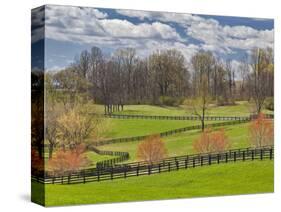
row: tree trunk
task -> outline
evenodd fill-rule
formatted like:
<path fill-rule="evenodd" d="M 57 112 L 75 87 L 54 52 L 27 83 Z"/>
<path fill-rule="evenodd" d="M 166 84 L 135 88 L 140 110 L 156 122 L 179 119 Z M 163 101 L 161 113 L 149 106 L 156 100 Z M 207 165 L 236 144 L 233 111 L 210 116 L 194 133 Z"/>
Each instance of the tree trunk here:
<path fill-rule="evenodd" d="M 202 118 L 201 121 L 201 129 L 203 133 L 205 128 L 204 118 Z"/>
<path fill-rule="evenodd" d="M 49 159 L 52 159 L 53 149 L 54 149 L 53 144 L 50 144 L 49 147 Z"/>

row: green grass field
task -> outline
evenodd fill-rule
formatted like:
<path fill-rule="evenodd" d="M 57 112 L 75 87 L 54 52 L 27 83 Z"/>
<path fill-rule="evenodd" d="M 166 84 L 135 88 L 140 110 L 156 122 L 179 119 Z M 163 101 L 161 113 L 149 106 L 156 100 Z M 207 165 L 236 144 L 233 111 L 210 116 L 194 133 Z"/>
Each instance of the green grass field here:
<path fill-rule="evenodd" d="M 88 183 L 84 184 L 62 185 L 45 185 L 46 206 L 77 204 L 104 203 L 115 202 L 166 199 L 211 196 L 243 194 L 273 192 L 274 182 L 273 183 L 274 170 L 273 161 L 248 161 L 246 162 L 241 162 L 207 166 L 192 169 L 175 171 L 168 173 L 164 173 L 147 176 L 134 177 L 110 181 Z M 199 121 L 158 120 L 140 119 L 116 119 L 106 118 L 104 128 L 101 135 L 102 139 L 125 137 L 154 134 L 169 130 L 180 128 L 193 125 L 200 125 Z M 162 138 L 168 151 L 168 156 L 176 156 L 196 153 L 193 151 L 193 141 L 200 136 L 201 130 L 194 130 Z M 164 107 L 145 105 L 126 105 L 123 111 L 117 113 L 128 114 L 161 115 L 191 115 L 181 107 Z M 224 127 L 232 148 L 244 148 L 250 146 L 248 134 L 248 127 L 249 123 Z M 235 106 L 211 107 L 207 115 L 224 116 L 245 116 L 250 115 L 249 104 L 245 102 L 239 102 Z M 137 160 L 136 155 L 138 141 L 130 142 L 99 146 L 98 149 L 116 151 L 129 152 L 130 156 L 130 160 L 125 162 L 132 162 Z M 94 167 L 97 162 L 115 157 L 116 156 L 99 155 L 94 152 L 86 152 L 87 156 L 91 162 L 90 167 Z M 39 198 L 36 194 L 40 189 L 40 185 L 36 183 L 32 183 L 32 187 L 34 194 L 32 198 L 35 200 Z M 96 105 L 101 115 L 104 108 L 100 105 Z M 217 121 L 212 121 L 205 123 L 219 122 Z"/>
<path fill-rule="evenodd" d="M 104 155 L 100 155 L 92 151 L 89 151 L 85 153 L 87 157 L 91 162 L 87 168 L 91 168 L 96 167 L 96 162 L 97 162 L 113 158 L 116 156 Z"/>
<path fill-rule="evenodd" d="M 274 172 L 273 161 L 249 161 L 247 162 L 241 162 L 209 166 L 192 169 L 175 171 L 168 173 L 157 174 L 149 176 L 143 176 L 117 180 L 70 185 L 45 185 L 46 198 L 45 202 L 46 206 L 63 205 L 87 204 L 94 203 L 104 203 L 130 201 L 157 200 L 164 199 L 185 198 L 211 196 L 246 194 L 274 192 Z M 38 193 L 39 186 L 37 183 L 33 183 L 33 191 Z M 32 198 L 36 199 L 36 195 Z"/>
<path fill-rule="evenodd" d="M 199 137 L 201 130 L 194 130 L 183 133 L 177 134 L 168 137 L 164 137 L 163 140 L 168 151 L 168 156 L 173 156 L 190 154 L 195 153 L 193 150 L 193 141 Z M 224 128 L 225 130 L 232 148 L 242 148 L 247 147 L 251 144 L 248 143 L 248 124 L 238 124 L 240 125 L 228 126 Z M 134 141 L 135 142 L 130 142 L 113 144 L 101 146 L 98 148 L 104 150 L 120 151 L 124 151 L 129 152 L 130 156 L 130 161 L 136 161 L 136 154 L 137 146 L 140 142 Z"/>
<path fill-rule="evenodd" d="M 146 115 L 157 115 L 174 116 L 178 116 L 191 115 L 192 111 L 186 109 L 182 106 L 176 107 L 164 106 L 142 105 L 125 105 L 123 111 L 118 112 L 114 112 L 114 114 L 128 114 L 141 115 L 139 114 Z M 207 109 L 207 115 L 218 116 L 246 116 L 250 115 L 253 111 L 253 106 L 248 103 L 249 102 L 241 101 L 237 101 L 236 105 L 220 106 L 210 106 L 208 111 Z M 266 110 L 262 112 L 268 113 L 272 113 L 272 111 Z"/>
<path fill-rule="evenodd" d="M 86 168 L 92 168 L 96 167 L 96 164 L 97 162 L 109 159 L 115 158 L 116 156 L 105 155 L 101 155 L 96 153 L 92 151 L 88 151 L 86 152 L 85 153 L 85 154 L 88 159 L 90 163 L 87 167 L 83 167 Z M 49 160 L 48 157 L 48 153 L 46 153 L 45 162 L 47 165 Z M 55 153 L 52 155 L 55 156 Z"/>
<path fill-rule="evenodd" d="M 105 138 L 112 138 L 127 137 L 145 135 L 153 134 L 184 127 L 194 125 L 198 125 L 201 123 L 198 121 L 184 121 L 170 120 L 166 120 L 132 119 L 108 119 L 110 123 L 108 124 L 107 129 L 103 134 L 102 136 Z M 212 122 L 207 122 L 210 123 Z"/>

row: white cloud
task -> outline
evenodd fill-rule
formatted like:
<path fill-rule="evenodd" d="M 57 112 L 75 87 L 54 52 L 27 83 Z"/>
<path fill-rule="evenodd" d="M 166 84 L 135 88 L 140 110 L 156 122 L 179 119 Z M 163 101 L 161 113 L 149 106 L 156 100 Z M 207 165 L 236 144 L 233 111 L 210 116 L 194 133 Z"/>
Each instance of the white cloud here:
<path fill-rule="evenodd" d="M 123 38 L 121 37 L 142 38 L 152 38 L 173 39 L 180 39 L 180 37 L 176 31 L 176 30 L 171 27 L 168 25 L 157 22 L 155 22 L 151 24 L 144 23 L 137 25 L 131 23 L 126 20 L 112 19 L 107 19 L 99 21 L 99 25 L 103 27 L 105 34 L 109 36 Z"/>
<path fill-rule="evenodd" d="M 129 17 L 137 17 L 142 20 L 146 19 L 144 18 L 149 18 L 149 20 L 151 16 L 151 12 L 147 11 L 133 10 L 116 10 L 116 12 L 122 15 Z"/>
<path fill-rule="evenodd" d="M 31 34 L 31 39 L 32 43 L 36 42 L 44 38 L 44 12 L 43 7 L 39 7 L 32 10 L 32 26 L 33 28 Z"/>
<path fill-rule="evenodd" d="M 177 13 L 155 12 L 128 10 L 115 10 L 120 14 L 130 17 L 137 17 L 144 22 L 135 24 L 125 19 L 110 19 L 109 14 L 93 8 L 87 8 L 56 6 L 46 6 L 46 18 L 45 22 L 46 26 L 46 37 L 56 40 L 62 41 L 66 41 L 83 44 L 95 45 L 112 50 L 119 48 L 129 47 L 136 48 L 138 53 L 142 58 L 154 51 L 165 49 L 176 49 L 182 52 L 187 62 L 197 52 L 202 49 L 211 51 L 217 54 L 234 54 L 237 48 L 248 52 L 255 47 L 273 47 L 274 38 L 273 37 L 273 30 L 259 30 L 246 26 L 223 26 L 216 20 L 195 15 Z M 186 36 L 180 36 L 173 24 L 169 23 L 177 23 L 184 31 Z M 33 40 L 40 40 L 40 28 L 34 30 Z M 187 43 L 189 36 L 201 42 L 196 44 Z M 34 19 L 39 22 L 41 18 Z M 149 19 L 149 22 L 144 21 Z M 238 64 L 234 62 L 235 66 Z"/>
<path fill-rule="evenodd" d="M 96 17 L 100 19 L 103 19 L 108 17 L 109 16 L 105 13 L 98 11 L 100 10 L 90 8 L 91 10 L 91 12 L 93 12 L 95 16 Z"/>
<path fill-rule="evenodd" d="M 130 17 L 136 17 L 142 20 L 146 19 L 145 18 L 149 20 L 157 20 L 163 22 L 174 22 L 184 24 L 190 24 L 191 21 L 196 21 L 201 18 L 197 16 L 194 16 L 190 14 L 177 13 L 165 12 L 144 11 L 130 10 L 116 10 L 116 12 L 122 15 Z"/>
<path fill-rule="evenodd" d="M 244 50 L 248 50 L 257 47 L 264 48 L 269 47 L 273 48 L 274 33 L 273 30 L 257 30 L 251 27 L 245 26 L 223 26 L 219 24 L 219 22 L 211 18 L 204 18 L 204 17 L 195 15 L 178 13 L 168 13 L 143 11 L 125 10 L 117 10 L 118 13 L 126 16 L 133 17 L 139 17 L 142 21 L 145 17 L 150 20 L 158 20 L 164 22 L 174 22 L 178 24 L 185 29 L 187 35 L 192 37 L 202 42 L 201 49 L 213 51 L 220 53 L 228 54 L 233 52 L 230 48 L 235 48 Z M 260 21 L 264 19 L 262 19 L 254 19 Z"/>
<path fill-rule="evenodd" d="M 105 41 L 109 40 L 110 42 L 116 38 L 120 39 L 125 38 L 147 38 L 170 39 L 181 39 L 179 35 L 173 27 L 159 22 L 148 23 L 134 24 L 126 20 L 114 19 L 105 19 L 108 15 L 99 11 L 99 10 L 91 8 L 67 7 L 51 6 L 46 7 L 46 37 L 57 40 L 77 42 L 88 43 L 100 36 L 97 40 Z"/>

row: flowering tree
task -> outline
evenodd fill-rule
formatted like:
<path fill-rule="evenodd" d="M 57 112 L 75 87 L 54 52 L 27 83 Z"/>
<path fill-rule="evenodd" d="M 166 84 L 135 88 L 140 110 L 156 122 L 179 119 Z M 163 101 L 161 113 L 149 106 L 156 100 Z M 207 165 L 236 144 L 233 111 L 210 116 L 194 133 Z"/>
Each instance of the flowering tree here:
<path fill-rule="evenodd" d="M 195 152 L 201 153 L 214 152 L 218 152 L 223 151 L 229 148 L 230 146 L 227 136 L 226 137 L 224 129 L 221 129 L 218 131 L 211 132 L 213 131 L 209 128 L 202 132 L 199 138 L 193 142 L 193 148 Z"/>
<path fill-rule="evenodd" d="M 151 164 L 154 162 L 156 162 L 162 160 L 167 154 L 167 150 L 166 150 L 164 142 L 161 140 L 160 135 L 153 135 L 149 136 L 138 145 L 137 150 L 137 157 L 138 159 L 146 161 L 146 162 Z"/>
<path fill-rule="evenodd" d="M 74 149 L 69 150 L 71 149 L 66 150 L 62 149 L 57 150 L 52 158 L 52 159 L 49 160 L 48 165 L 48 169 L 58 176 L 63 174 L 66 172 L 70 173 L 73 172 L 77 171 L 83 167 L 87 166 L 90 163 L 84 153 L 84 149 L 85 149 L 81 144 Z"/>
<path fill-rule="evenodd" d="M 250 123 L 249 128 L 249 135 L 251 144 L 252 144 L 257 147 L 259 147 L 269 145 L 273 145 L 274 141 L 274 128 L 273 121 L 271 120 L 266 119 L 263 113 L 260 113 L 256 119 Z"/>
<path fill-rule="evenodd" d="M 59 117 L 58 122 L 59 133 L 62 146 L 65 146 L 71 149 L 74 149 L 85 141 L 85 139 L 89 137 L 93 131 L 94 127 L 93 128 L 93 123 L 92 116 L 86 116 L 82 114 L 81 113 L 77 108 L 75 108 L 68 111 L 64 114 Z"/>

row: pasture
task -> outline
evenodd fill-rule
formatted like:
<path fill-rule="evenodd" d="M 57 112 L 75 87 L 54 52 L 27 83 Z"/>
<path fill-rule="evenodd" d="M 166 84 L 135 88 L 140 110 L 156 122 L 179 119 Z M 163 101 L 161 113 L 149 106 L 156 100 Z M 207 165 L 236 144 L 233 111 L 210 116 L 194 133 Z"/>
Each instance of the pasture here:
<path fill-rule="evenodd" d="M 45 185 L 46 197 L 46 206 L 91 203 L 103 203 L 125 201 L 136 201 L 156 199 L 167 199 L 191 197 L 213 196 L 258 193 L 273 192 L 273 161 L 260 161 L 258 160 L 209 166 L 193 169 L 175 171 L 156 175 L 146 176 L 132 177 L 110 181 L 66 185 L 52 184 Z M 184 127 L 196 125 L 200 125 L 200 121 L 196 120 L 175 120 L 131 119 L 104 118 L 104 129 L 100 135 L 102 140 L 155 134 Z M 171 135 L 161 138 L 167 150 L 167 157 L 172 157 L 190 154 L 194 154 L 193 142 L 200 137 L 201 130 L 197 129 Z M 145 105 L 126 105 L 123 112 L 114 112 L 118 114 L 181 116 L 190 115 L 181 107 L 164 107 Z M 218 127 L 211 129 L 214 131 L 224 128 L 228 140 L 232 149 L 239 148 L 245 148 L 251 146 L 249 139 L 249 123 L 241 123 L 241 124 Z M 130 156 L 129 160 L 124 161 L 120 163 L 135 162 L 139 160 L 136 155 L 138 145 L 141 141 L 131 141 L 98 146 L 98 150 L 128 152 Z M 248 105 L 244 102 L 240 102 L 234 106 L 215 107 L 211 108 L 207 115 L 214 116 L 249 116 Z M 85 154 L 92 163 L 86 168 L 92 168 L 96 167 L 96 163 L 105 160 L 116 158 L 116 156 L 106 155 L 100 155 L 93 151 L 87 151 Z M 206 121 L 205 124 L 222 122 L 224 121 Z M 33 189 L 38 188 L 37 182 L 33 182 Z M 87 143 L 91 143 L 91 139 L 88 139 Z M 101 112 L 101 106 L 94 106 L 99 108 Z"/>
<path fill-rule="evenodd" d="M 46 199 L 45 206 L 61 205 L 70 205 L 96 203 L 105 203 L 127 201 L 137 201 L 167 199 L 194 197 L 230 195 L 260 193 L 274 192 L 274 172 L 273 161 L 256 161 L 252 162 L 242 162 L 219 165 L 208 166 L 200 168 L 182 170 L 156 175 L 135 177 L 110 181 L 88 183 L 84 184 L 64 185 L 45 185 Z M 33 181 L 33 190 L 39 189 L 39 185 Z"/>
<path fill-rule="evenodd" d="M 153 115 L 176 116 L 181 116 L 192 115 L 192 110 L 189 109 L 182 105 L 175 107 L 177 106 L 164 106 L 144 105 L 126 105 L 123 111 L 115 112 L 113 113 L 115 114 L 146 115 Z M 253 113 L 253 108 L 254 108 L 253 104 L 246 101 L 236 101 L 235 105 L 231 105 L 221 106 L 211 105 L 208 111 L 207 110 L 207 115 L 214 116 L 247 116 Z M 272 111 L 265 109 L 262 111 L 265 113 L 272 113 Z"/>
<path fill-rule="evenodd" d="M 168 151 L 168 156 L 175 156 L 179 155 L 192 154 L 194 153 L 193 146 L 193 141 L 197 139 L 200 135 L 201 130 L 194 130 L 170 136 L 163 138 L 163 140 Z M 247 147 L 250 145 L 248 141 L 248 124 L 239 124 L 241 125 L 229 126 L 224 127 L 225 130 L 232 148 L 242 148 Z M 120 151 L 124 151 L 129 152 L 130 156 L 130 161 L 136 161 L 136 153 L 138 142 L 131 142 L 112 144 L 101 146 L 98 149 L 105 150 Z"/>

